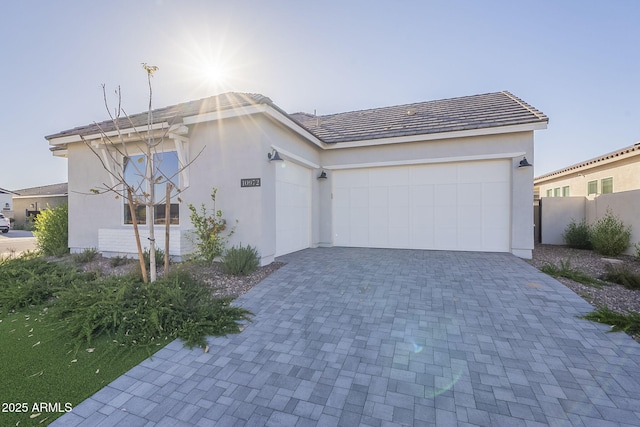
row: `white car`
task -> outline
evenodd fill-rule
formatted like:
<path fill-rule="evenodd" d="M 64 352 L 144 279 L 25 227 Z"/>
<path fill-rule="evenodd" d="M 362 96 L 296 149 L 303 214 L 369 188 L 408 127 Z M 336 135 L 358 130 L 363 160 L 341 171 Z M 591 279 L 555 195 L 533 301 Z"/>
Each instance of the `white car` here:
<path fill-rule="evenodd" d="M 0 229 L 2 232 L 3 233 L 8 233 L 10 228 L 10 220 L 0 213 Z"/>

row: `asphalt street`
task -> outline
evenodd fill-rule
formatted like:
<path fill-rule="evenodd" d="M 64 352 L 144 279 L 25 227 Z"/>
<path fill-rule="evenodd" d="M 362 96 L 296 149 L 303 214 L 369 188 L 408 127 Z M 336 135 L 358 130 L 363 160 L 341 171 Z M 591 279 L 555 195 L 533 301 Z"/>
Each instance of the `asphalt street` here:
<path fill-rule="evenodd" d="M 36 246 L 36 240 L 31 232 L 22 230 L 12 230 L 7 233 L 0 233 L 0 257 L 5 257 L 13 254 L 17 255 L 17 254 L 31 250 L 35 250 Z"/>

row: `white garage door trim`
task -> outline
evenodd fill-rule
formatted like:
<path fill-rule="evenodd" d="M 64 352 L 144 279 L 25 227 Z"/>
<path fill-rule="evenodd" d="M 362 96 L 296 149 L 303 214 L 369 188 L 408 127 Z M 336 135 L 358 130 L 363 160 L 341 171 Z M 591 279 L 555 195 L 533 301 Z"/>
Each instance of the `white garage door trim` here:
<path fill-rule="evenodd" d="M 510 252 L 511 206 L 510 159 L 495 160 L 337 170 L 333 174 L 333 245 L 338 246 L 486 251 Z"/>
<path fill-rule="evenodd" d="M 275 257 L 311 247 L 311 169 L 289 161 L 276 163 L 276 240 Z"/>

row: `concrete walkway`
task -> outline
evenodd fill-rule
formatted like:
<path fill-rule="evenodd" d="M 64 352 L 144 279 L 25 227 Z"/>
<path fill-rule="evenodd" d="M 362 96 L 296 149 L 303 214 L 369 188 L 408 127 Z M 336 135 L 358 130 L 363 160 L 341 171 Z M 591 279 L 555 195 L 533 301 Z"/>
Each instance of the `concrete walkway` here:
<path fill-rule="evenodd" d="M 236 301 L 256 314 L 253 322 L 239 335 L 210 339 L 211 352 L 184 349 L 180 342 L 172 343 L 54 422 L 54 426 L 385 426 L 390 425 L 451 426 L 640 426 L 640 345 L 623 333 L 605 333 L 609 327 L 576 318 L 593 308 L 567 288 L 512 255 L 502 254 L 372 249 L 318 248 L 287 255 L 281 259 L 289 263 Z"/>

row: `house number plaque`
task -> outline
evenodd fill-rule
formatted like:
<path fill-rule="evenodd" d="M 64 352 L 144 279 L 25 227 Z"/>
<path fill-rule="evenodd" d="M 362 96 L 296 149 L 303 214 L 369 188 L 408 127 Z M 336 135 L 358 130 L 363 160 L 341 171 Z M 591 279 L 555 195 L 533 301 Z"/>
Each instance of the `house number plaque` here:
<path fill-rule="evenodd" d="M 261 179 L 259 178 L 248 178 L 246 179 L 241 179 L 241 187 L 260 187 L 261 185 Z"/>

